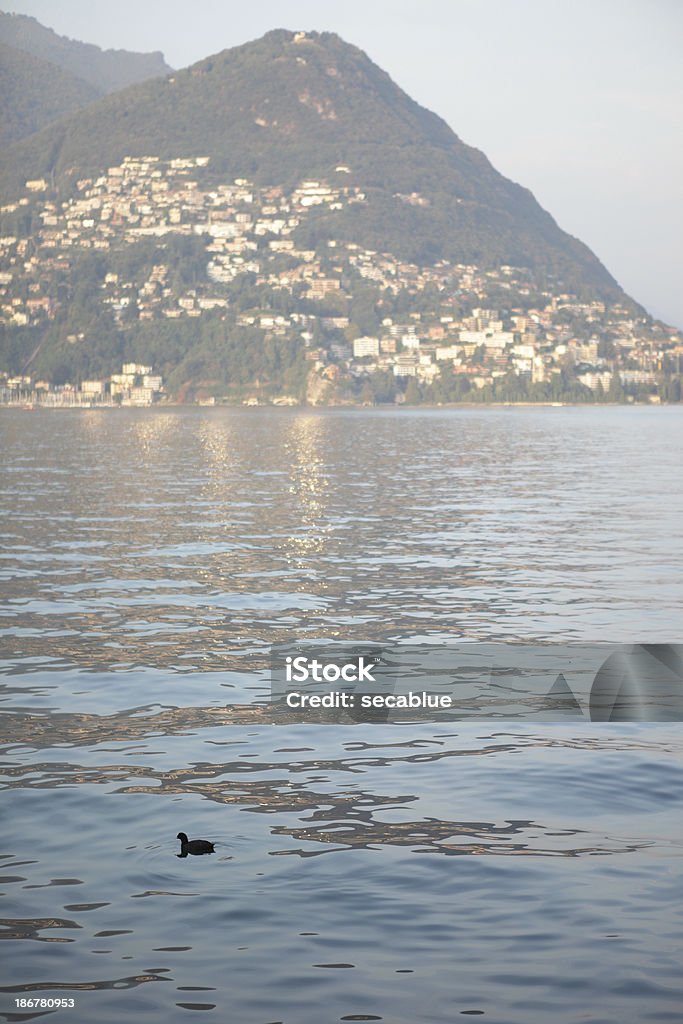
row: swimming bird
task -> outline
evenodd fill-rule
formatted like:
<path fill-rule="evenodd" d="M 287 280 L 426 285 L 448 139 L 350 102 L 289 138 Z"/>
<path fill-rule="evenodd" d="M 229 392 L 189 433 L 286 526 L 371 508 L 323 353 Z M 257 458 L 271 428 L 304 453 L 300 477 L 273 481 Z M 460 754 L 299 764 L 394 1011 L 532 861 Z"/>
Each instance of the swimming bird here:
<path fill-rule="evenodd" d="M 189 854 L 196 855 L 210 854 L 215 852 L 214 843 L 201 839 L 193 840 L 189 840 L 185 832 L 179 832 L 176 837 L 181 843 L 181 853 L 177 856 L 185 857 Z"/>

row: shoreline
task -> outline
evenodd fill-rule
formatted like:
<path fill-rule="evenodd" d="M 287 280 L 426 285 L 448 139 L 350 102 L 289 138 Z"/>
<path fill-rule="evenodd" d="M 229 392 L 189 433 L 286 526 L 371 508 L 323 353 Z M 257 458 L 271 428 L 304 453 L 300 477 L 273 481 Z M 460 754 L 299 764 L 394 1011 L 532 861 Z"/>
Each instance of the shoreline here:
<path fill-rule="evenodd" d="M 389 411 L 405 411 L 463 409 L 567 408 L 586 409 L 683 407 L 683 403 L 662 401 L 654 402 L 612 402 L 590 403 L 555 402 L 480 402 L 399 404 L 383 403 L 374 405 L 358 403 L 320 405 L 263 403 L 256 405 L 244 403 L 231 403 L 223 402 L 214 404 L 169 402 L 146 405 L 133 405 L 121 406 L 113 404 L 75 405 L 57 405 L 37 403 L 12 403 L 0 404 L 0 410 L 19 412 L 68 412 L 151 411 L 200 409 L 207 410 L 229 409 L 295 411 Z"/>

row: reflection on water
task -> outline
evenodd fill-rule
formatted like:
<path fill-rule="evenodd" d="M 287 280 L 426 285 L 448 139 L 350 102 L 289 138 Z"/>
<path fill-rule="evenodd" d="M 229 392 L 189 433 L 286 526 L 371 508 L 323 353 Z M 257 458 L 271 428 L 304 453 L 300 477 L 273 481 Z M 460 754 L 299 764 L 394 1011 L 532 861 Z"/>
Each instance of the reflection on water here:
<path fill-rule="evenodd" d="M 290 480 L 290 493 L 295 497 L 300 519 L 298 527 L 286 540 L 288 560 L 294 572 L 305 572 L 310 560 L 324 556 L 326 546 L 325 541 L 333 534 L 334 526 L 326 520 L 326 498 L 330 483 L 326 474 L 325 451 L 328 435 L 324 420 L 312 414 L 306 414 L 293 420 L 285 449 L 291 461 Z"/>
<path fill-rule="evenodd" d="M 348 640 L 501 640 L 680 641 L 682 552 L 673 542 L 683 520 L 683 419 L 677 409 L 515 410 L 364 413 L 250 410 L 70 412 L 2 415 L 1 587 L 3 820 L 0 862 L 2 965 L 0 1016 L 17 1021 L 57 1012 L 70 1021 L 181 1020 L 196 1012 L 252 1024 L 361 1020 L 444 1022 L 469 1014 L 494 1022 L 680 1020 L 683 746 L 675 725 L 436 723 L 339 726 L 282 721 L 266 703 L 270 644 L 314 637 Z M 178 858 L 178 830 L 215 842 L 216 856 Z M 28 997 L 75 997 L 73 1009 L 25 1005 Z"/>

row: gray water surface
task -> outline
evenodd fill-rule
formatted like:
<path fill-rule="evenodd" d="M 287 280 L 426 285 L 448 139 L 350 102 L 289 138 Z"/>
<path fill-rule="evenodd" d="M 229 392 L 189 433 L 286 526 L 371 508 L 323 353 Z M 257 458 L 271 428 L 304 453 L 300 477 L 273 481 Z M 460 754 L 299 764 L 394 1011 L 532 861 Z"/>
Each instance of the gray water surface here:
<path fill-rule="evenodd" d="M 156 409 L 1 413 L 0 611 L 2 762 L 0 865 L 0 1014 L 12 1022 L 51 1013 L 64 1022 L 187 1021 L 194 1015 L 237 1024 L 324 1024 L 345 1019 L 434 1024 L 478 1015 L 491 1024 L 683 1021 L 683 742 L 677 725 L 526 725 L 498 722 L 386 725 L 266 724 L 269 645 L 294 640 L 681 642 L 683 594 L 683 409 L 667 408 L 348 411 Z M 178 858 L 180 831 L 217 842 L 213 856 Z M 15 1000 L 73 998 L 74 1008 L 19 1007 Z"/>

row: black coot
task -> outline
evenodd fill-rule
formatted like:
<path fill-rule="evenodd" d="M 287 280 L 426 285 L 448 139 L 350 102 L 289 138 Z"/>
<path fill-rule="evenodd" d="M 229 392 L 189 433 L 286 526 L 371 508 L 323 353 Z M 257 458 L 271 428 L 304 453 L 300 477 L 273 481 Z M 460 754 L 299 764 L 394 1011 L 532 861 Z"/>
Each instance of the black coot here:
<path fill-rule="evenodd" d="M 181 853 L 177 856 L 185 857 L 189 854 L 196 855 L 210 854 L 215 852 L 214 843 L 204 840 L 189 840 L 185 832 L 179 832 L 177 838 L 181 843 Z"/>

